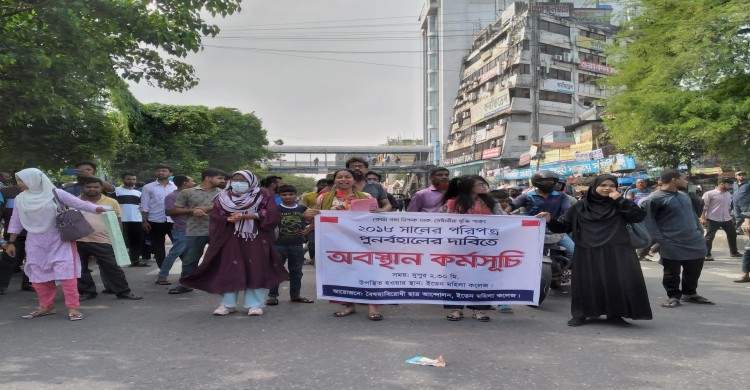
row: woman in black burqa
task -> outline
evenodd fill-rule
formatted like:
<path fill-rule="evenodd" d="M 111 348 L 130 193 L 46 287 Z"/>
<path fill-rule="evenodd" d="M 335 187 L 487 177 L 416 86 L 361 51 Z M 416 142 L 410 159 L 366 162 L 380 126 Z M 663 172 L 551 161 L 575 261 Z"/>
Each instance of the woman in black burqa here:
<path fill-rule="evenodd" d="M 622 318 L 637 320 L 653 319 L 644 279 L 635 251 L 630 245 L 626 224 L 630 222 L 641 222 L 647 213 L 632 201 L 623 197 L 617 190 L 617 177 L 605 174 L 596 177 L 583 199 L 571 208 L 557 220 L 550 221 L 547 214 L 549 230 L 558 233 L 572 232 L 572 238 L 576 245 L 571 286 L 572 293 L 571 312 L 573 318 L 567 322 L 569 326 L 579 326 L 585 324 L 588 319 L 606 315 L 609 322 L 625 326 L 631 325 Z"/>

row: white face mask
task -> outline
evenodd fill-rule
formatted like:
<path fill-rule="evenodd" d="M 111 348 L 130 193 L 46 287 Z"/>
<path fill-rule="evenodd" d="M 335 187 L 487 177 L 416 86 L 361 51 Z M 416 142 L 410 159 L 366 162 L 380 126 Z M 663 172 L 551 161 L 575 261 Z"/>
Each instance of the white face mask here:
<path fill-rule="evenodd" d="M 239 194 L 243 194 L 248 192 L 249 190 L 249 183 L 245 182 L 240 182 L 234 181 L 231 183 L 232 191 Z"/>

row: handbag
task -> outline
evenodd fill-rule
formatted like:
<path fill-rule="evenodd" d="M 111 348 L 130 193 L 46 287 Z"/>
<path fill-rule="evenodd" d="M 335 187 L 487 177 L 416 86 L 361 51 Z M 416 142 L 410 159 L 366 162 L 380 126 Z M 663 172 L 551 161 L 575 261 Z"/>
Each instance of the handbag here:
<path fill-rule="evenodd" d="M 652 243 L 652 238 L 648 231 L 643 223 L 631 223 L 626 223 L 626 229 L 627 229 L 630 242 L 630 246 L 635 249 L 643 248 L 648 246 Z"/>
<path fill-rule="evenodd" d="M 56 224 L 58 230 L 63 241 L 73 241 L 87 236 L 95 231 L 80 211 L 64 206 L 58 197 L 56 190 L 53 190 L 54 198 L 57 207 Z"/>

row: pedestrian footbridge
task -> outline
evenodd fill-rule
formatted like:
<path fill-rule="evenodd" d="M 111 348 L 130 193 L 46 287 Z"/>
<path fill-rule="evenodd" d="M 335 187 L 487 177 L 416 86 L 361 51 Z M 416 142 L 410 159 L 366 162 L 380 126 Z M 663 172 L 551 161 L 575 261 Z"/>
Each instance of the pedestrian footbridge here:
<path fill-rule="evenodd" d="M 292 173 L 325 174 L 345 167 L 345 162 L 352 157 L 360 157 L 369 162 L 370 169 L 383 173 L 422 173 L 428 171 L 431 167 L 429 159 L 430 154 L 433 150 L 432 146 L 420 145 L 407 146 L 401 145 L 395 146 L 314 146 L 272 145 L 268 148 L 276 154 L 275 158 L 263 162 L 269 173 Z"/>

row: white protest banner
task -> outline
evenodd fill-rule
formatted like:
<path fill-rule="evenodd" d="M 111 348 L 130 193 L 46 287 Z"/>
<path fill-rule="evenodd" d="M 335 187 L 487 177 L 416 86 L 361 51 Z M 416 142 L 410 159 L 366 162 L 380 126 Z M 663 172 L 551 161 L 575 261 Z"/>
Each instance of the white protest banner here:
<path fill-rule="evenodd" d="M 532 217 L 422 213 L 376 213 L 345 211 L 322 211 L 315 221 L 317 298 L 360 303 L 383 304 L 407 303 L 450 304 L 537 304 L 539 297 L 543 242 L 545 227 L 544 220 Z"/>

